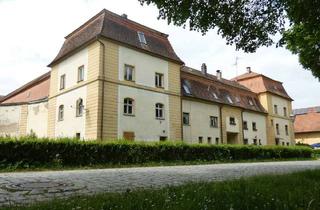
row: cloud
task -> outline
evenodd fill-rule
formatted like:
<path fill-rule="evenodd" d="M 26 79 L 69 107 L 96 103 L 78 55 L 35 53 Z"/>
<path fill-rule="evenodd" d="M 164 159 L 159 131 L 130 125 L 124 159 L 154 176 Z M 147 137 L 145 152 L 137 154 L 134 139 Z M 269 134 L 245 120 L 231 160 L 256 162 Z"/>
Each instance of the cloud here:
<path fill-rule="evenodd" d="M 296 108 L 316 105 L 320 105 L 320 83 L 309 72 L 302 69 L 298 62 L 298 58 L 285 49 L 272 47 L 259 49 L 255 54 L 247 54 L 235 51 L 233 46 L 227 46 L 224 40 L 213 31 L 203 36 L 199 33 L 171 25 L 168 26 L 166 20 L 158 20 L 158 9 L 154 6 L 141 6 L 138 0 L 57 0 L 53 1 L 43 0 L 0 0 L 0 23 L 1 27 L 0 40 L 0 74 L 0 95 L 7 94 L 25 83 L 50 70 L 46 65 L 55 57 L 64 41 L 64 37 L 104 8 L 119 14 L 126 13 L 130 19 L 168 34 L 176 53 L 191 67 L 199 68 L 203 62 L 207 63 L 208 71 L 214 74 L 217 69 L 222 69 L 224 78 L 230 78 L 245 72 L 245 66 L 251 66 L 253 70 L 264 74 L 270 77 L 283 82 L 286 89 L 291 97 L 295 99 L 293 104 Z M 236 55 L 240 58 L 238 62 L 238 72 L 234 66 Z"/>

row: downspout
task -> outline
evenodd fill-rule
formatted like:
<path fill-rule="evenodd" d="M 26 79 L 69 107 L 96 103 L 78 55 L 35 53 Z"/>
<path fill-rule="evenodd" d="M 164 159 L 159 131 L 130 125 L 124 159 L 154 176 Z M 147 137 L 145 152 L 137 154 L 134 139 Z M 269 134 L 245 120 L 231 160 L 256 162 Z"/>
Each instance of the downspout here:
<path fill-rule="evenodd" d="M 242 139 L 243 137 L 242 142 L 243 143 L 245 138 L 244 133 L 244 128 L 243 127 L 244 123 L 242 122 L 244 122 L 243 115 L 243 110 L 241 110 L 241 119 L 242 117 L 241 121 L 242 125 L 241 124 L 242 130 L 241 128 L 242 134 Z M 241 144 L 240 141 L 239 143 Z"/>
<path fill-rule="evenodd" d="M 105 71 L 105 47 L 104 43 L 99 40 L 99 36 L 96 37 L 96 38 L 98 42 L 102 45 L 103 49 L 102 56 L 103 61 L 102 59 L 102 92 L 101 101 L 102 99 L 101 106 L 101 118 L 100 135 L 100 139 L 102 142 L 103 138 L 103 133 L 104 117 L 103 119 L 104 113 L 104 87 Z"/>
<path fill-rule="evenodd" d="M 222 106 L 224 105 L 219 105 L 219 110 L 220 118 L 219 122 L 220 120 L 220 131 L 221 143 L 223 144 L 224 143 L 223 139 L 223 135 L 222 122 Z"/>

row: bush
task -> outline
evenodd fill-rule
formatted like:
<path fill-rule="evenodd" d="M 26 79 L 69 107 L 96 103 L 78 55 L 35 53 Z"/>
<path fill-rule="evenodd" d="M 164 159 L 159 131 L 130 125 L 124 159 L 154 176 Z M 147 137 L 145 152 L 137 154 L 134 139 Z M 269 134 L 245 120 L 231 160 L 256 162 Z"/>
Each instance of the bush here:
<path fill-rule="evenodd" d="M 16 166 L 21 167 L 52 165 L 58 164 L 64 166 L 83 166 L 105 164 L 138 164 L 152 162 L 203 161 L 235 161 L 255 159 L 255 160 L 272 159 L 305 158 L 311 158 L 312 154 L 312 149 L 305 147 L 257 146 L 233 145 L 205 145 L 177 143 L 131 143 L 123 141 L 111 142 L 106 142 L 90 141 L 86 142 L 73 139 L 61 139 L 55 140 L 30 138 L 23 138 L 17 139 L 0 137 L 0 167 Z"/>

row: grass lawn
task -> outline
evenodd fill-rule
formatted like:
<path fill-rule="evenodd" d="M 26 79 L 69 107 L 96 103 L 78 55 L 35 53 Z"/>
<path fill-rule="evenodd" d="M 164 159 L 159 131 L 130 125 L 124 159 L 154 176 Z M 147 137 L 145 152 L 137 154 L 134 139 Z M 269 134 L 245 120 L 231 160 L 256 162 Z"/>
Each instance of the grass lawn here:
<path fill-rule="evenodd" d="M 59 209 L 63 210 L 72 209 L 127 209 L 138 210 L 175 209 L 192 210 L 203 209 L 234 210 L 238 209 L 243 210 L 250 210 L 259 209 L 272 210 L 277 209 L 281 210 L 290 209 L 299 209 L 303 210 L 312 209 L 316 210 L 320 209 L 320 170 L 300 172 L 287 175 L 276 175 L 260 176 L 231 181 L 206 183 L 191 183 L 183 186 L 175 187 L 168 187 L 158 190 L 153 189 L 136 191 L 123 193 L 112 193 L 89 196 L 76 197 L 37 204 L 29 207 L 18 207 L 10 209 L 39 209 L 43 210 L 47 209 L 54 210 Z"/>

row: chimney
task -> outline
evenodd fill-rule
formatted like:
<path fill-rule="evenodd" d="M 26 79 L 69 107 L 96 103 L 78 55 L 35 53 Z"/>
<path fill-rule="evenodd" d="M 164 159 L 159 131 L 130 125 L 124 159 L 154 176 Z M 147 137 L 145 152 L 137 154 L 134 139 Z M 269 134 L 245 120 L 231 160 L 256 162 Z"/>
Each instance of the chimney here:
<path fill-rule="evenodd" d="M 222 72 L 219 70 L 216 71 L 216 76 L 218 80 L 221 80 L 222 78 Z"/>
<path fill-rule="evenodd" d="M 126 19 L 128 18 L 127 13 L 126 15 L 125 13 L 120 16 Z"/>
<path fill-rule="evenodd" d="M 251 72 L 251 67 L 246 67 L 247 73 L 251 73 L 252 71 Z"/>
<path fill-rule="evenodd" d="M 205 63 L 204 62 L 201 66 L 201 70 L 202 74 L 206 75 L 207 73 L 207 67 Z"/>

